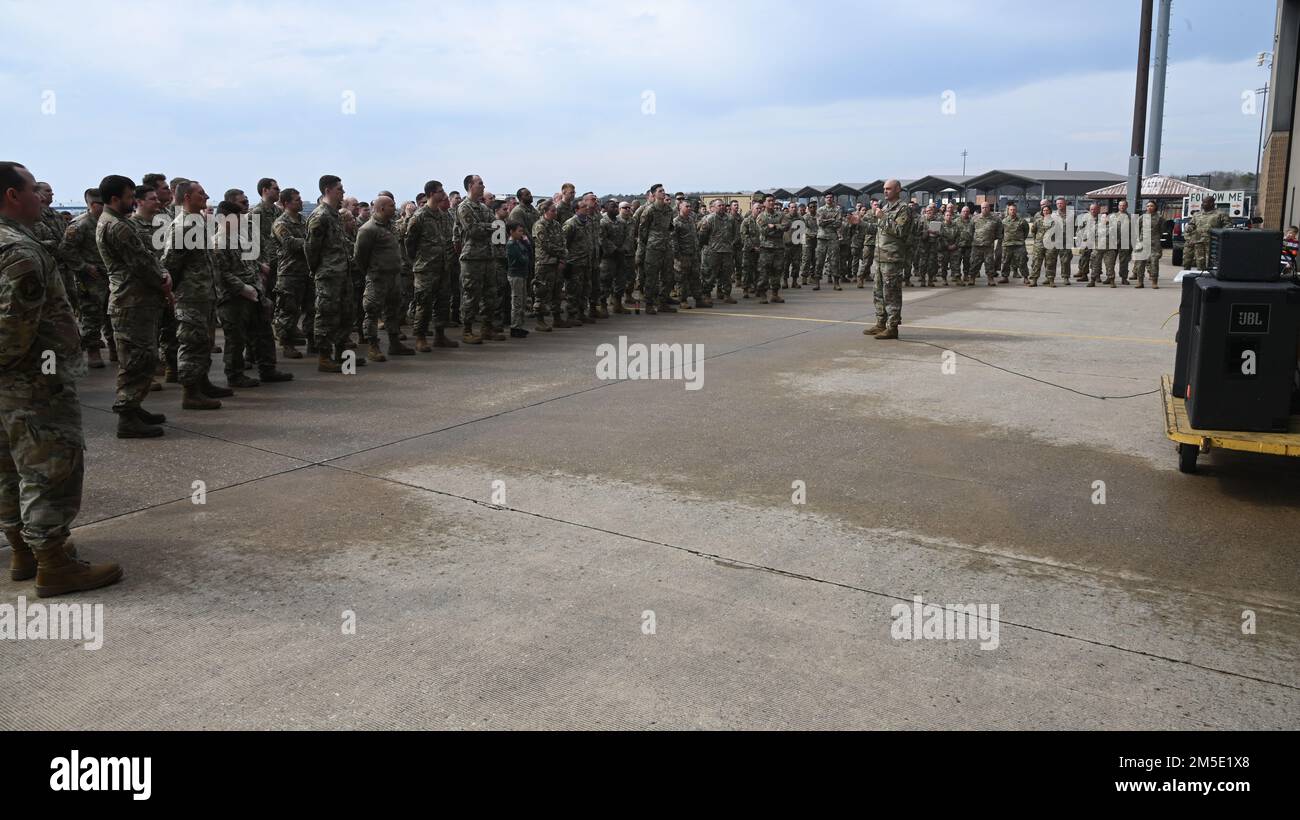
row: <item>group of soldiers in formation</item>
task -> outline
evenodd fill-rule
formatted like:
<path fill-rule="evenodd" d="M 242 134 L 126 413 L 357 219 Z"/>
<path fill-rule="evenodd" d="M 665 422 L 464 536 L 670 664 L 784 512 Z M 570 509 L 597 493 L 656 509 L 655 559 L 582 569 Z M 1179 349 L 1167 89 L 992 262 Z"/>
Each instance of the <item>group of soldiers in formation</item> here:
<path fill-rule="evenodd" d="M 104 368 L 102 348 L 118 366 L 114 410 L 119 438 L 162 436 L 165 415 L 145 410 L 142 401 L 164 381 L 181 384 L 183 409 L 216 410 L 234 390 L 293 379 L 277 368 L 277 359 L 316 354 L 318 371 L 343 374 L 370 361 L 528 336 L 527 317 L 537 332 L 576 327 L 642 308 L 650 315 L 736 303 L 735 294 L 762 304 L 782 303 L 781 290 L 872 282 L 877 324 L 863 332 L 878 339 L 897 339 L 904 286 L 973 285 L 983 271 L 990 287 L 1018 274 L 1028 286 L 1055 285 L 1057 267 L 1068 286 L 1074 246 L 1080 248 L 1079 279 L 1091 286 L 1128 281 L 1132 243 L 1105 238 L 1126 221 L 1091 210 L 1077 219 L 1063 199 L 1026 221 L 1011 204 L 1004 216 L 983 212 L 904 202 L 898 180 L 887 181 L 883 199 L 845 212 L 830 195 L 820 207 L 763 199 L 743 214 L 739 200 L 702 202 L 652 185 L 643 203 L 577 195 L 572 183 L 536 204 L 528 188 L 497 200 L 476 174 L 464 177 L 465 197 L 430 180 L 415 200 L 399 206 L 388 190 L 365 204 L 347 196 L 339 176 L 318 179 L 319 199 L 306 217 L 301 192 L 259 179 L 255 206 L 241 189 L 228 189 L 214 208 L 201 182 L 151 173 L 139 182 L 112 174 L 84 193 L 88 211 L 70 221 L 50 207 L 54 192 L 19 163 L 0 163 L 0 349 L 0 519 L 13 551 L 11 574 L 17 580 L 36 576 L 38 596 L 113 584 L 122 575 L 119 565 L 78 562 L 67 535 L 80 504 L 83 438 L 75 381 L 88 368 Z M 1159 221 L 1152 203 L 1143 219 L 1133 220 L 1133 239 L 1153 249 L 1132 265 L 1137 287 L 1158 283 Z M 1211 202 L 1203 224 L 1190 227 L 1189 249 L 1195 259 L 1216 216 Z M 212 353 L 222 353 L 226 388 L 209 378 Z M 1085 238 L 1064 243 L 1052 237 L 1072 233 Z M 448 327 L 461 328 L 459 342 L 446 335 Z M 225 347 L 215 346 L 219 324 Z"/>

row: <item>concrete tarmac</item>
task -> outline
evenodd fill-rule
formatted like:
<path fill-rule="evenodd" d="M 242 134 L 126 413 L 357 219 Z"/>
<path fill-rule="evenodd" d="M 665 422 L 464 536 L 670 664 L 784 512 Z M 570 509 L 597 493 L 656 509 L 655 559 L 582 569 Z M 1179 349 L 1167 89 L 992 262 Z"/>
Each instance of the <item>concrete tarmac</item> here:
<path fill-rule="evenodd" d="M 861 331 L 875 322 L 870 289 L 784 291 L 787 302 L 614 318 L 580 328 L 370 364 L 353 375 L 319 374 L 311 359 L 280 362 L 296 380 L 239 391 L 217 412 L 181 411 L 177 385 L 151 395 L 146 406 L 168 416 L 166 437 L 141 441 L 113 437 L 112 370 L 93 371 L 81 386 L 88 446 L 85 504 L 74 535 L 84 557 L 121 561 L 126 577 L 119 585 L 64 600 L 104 604 L 104 646 L 88 652 L 76 641 L 0 640 L 0 729 L 278 728 L 956 728 L 1053 729 L 1300 728 L 1300 461 L 1226 453 L 1202 457 L 1199 475 L 1182 475 L 1164 430 L 1158 378 L 1172 369 L 1178 286 L 1159 288 L 906 288 L 901 342 L 875 341 Z M 623 335 L 631 342 L 703 344 L 703 382 L 597 379 L 597 346 Z M 897 639 L 894 615 L 920 596 L 926 604 L 999 606 L 997 648 L 969 638 Z M 32 584 L 0 580 L 0 604 L 35 600 Z"/>

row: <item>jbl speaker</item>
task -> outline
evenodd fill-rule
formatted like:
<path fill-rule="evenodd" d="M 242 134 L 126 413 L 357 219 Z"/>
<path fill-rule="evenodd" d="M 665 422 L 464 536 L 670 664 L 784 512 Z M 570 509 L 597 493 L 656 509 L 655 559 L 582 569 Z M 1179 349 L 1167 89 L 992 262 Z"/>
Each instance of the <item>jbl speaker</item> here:
<path fill-rule="evenodd" d="M 1186 398 L 1191 344 L 1191 329 L 1195 321 L 1196 314 L 1199 309 L 1198 298 L 1201 292 L 1196 286 L 1196 279 L 1205 274 L 1187 272 L 1182 275 L 1178 328 L 1176 334 L 1176 356 L 1172 388 L 1174 395 L 1180 398 Z"/>
<path fill-rule="evenodd" d="M 1280 263 L 1282 244 L 1282 233 L 1277 231 L 1248 231 L 1232 229 L 1212 229 L 1211 234 L 1209 267 L 1215 271 L 1215 276 L 1224 281 L 1275 282 L 1281 279 Z"/>
<path fill-rule="evenodd" d="M 1198 429 L 1270 432 L 1286 432 L 1297 359 L 1297 340 L 1300 335 L 1300 287 L 1288 282 L 1255 282 L 1225 281 L 1218 277 L 1200 276 L 1194 280 L 1193 306 L 1187 365 L 1186 403 L 1189 421 Z"/>

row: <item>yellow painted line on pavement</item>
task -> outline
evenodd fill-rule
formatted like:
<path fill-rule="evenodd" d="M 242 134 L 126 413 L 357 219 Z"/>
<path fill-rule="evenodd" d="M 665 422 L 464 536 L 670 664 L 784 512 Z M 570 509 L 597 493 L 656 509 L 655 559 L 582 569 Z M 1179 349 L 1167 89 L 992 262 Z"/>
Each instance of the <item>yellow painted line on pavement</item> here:
<path fill-rule="evenodd" d="M 1172 346 L 1176 343 L 1172 340 L 1141 337 L 1113 336 L 1063 333 L 1044 331 L 1020 331 L 992 328 L 973 328 L 912 324 L 905 321 L 902 325 L 903 330 L 934 330 L 986 335 L 991 334 L 1006 335 L 1031 338 L 1039 337 L 1098 341 L 1129 342 Z M 722 311 L 715 309 L 680 311 L 680 315 L 707 317 L 711 315 L 790 321 L 799 321 L 828 324 L 838 324 L 868 326 L 875 325 L 875 321 L 840 320 L 790 316 L 774 314 L 759 314 Z"/>

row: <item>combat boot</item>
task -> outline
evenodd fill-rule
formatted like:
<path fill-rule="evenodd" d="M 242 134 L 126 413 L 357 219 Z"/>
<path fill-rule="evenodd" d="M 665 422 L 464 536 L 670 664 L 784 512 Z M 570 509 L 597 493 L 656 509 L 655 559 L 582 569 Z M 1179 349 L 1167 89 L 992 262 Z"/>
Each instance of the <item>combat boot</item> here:
<path fill-rule="evenodd" d="M 386 362 L 387 358 L 380 348 L 377 337 L 369 341 L 366 355 L 369 360 L 377 362 Z"/>
<path fill-rule="evenodd" d="M 303 355 L 296 347 L 290 344 L 284 344 L 281 348 L 281 357 L 288 359 L 301 359 Z"/>
<path fill-rule="evenodd" d="M 142 421 L 147 424 L 156 425 L 165 423 L 166 419 L 165 414 L 151 412 L 146 410 L 141 406 L 137 406 L 134 411 L 136 416 Z"/>
<path fill-rule="evenodd" d="M 432 348 L 428 341 L 426 336 L 420 335 L 416 337 L 415 352 L 428 353 L 432 351 Z"/>
<path fill-rule="evenodd" d="M 280 371 L 273 366 L 259 367 L 259 378 L 261 382 L 268 383 L 274 383 L 291 381 L 293 378 L 293 374 Z"/>
<path fill-rule="evenodd" d="M 621 297 L 613 296 L 611 298 L 612 306 L 612 313 L 617 314 L 625 314 L 629 312 L 623 304 Z"/>
<path fill-rule="evenodd" d="M 389 335 L 388 350 L 389 355 L 394 356 L 401 356 L 414 355 L 416 351 L 402 344 L 398 333 L 393 333 Z"/>
<path fill-rule="evenodd" d="M 218 387 L 211 382 L 208 376 L 205 374 L 200 378 L 199 387 L 201 393 L 209 398 L 223 398 L 235 395 L 232 389 Z"/>
<path fill-rule="evenodd" d="M 594 312 L 594 316 L 599 319 L 608 319 L 610 315 L 604 304 L 601 303 L 596 305 Z"/>
<path fill-rule="evenodd" d="M 469 345 L 481 345 L 483 342 L 483 337 L 473 332 L 473 323 L 466 321 L 462 331 L 462 343 Z"/>
<path fill-rule="evenodd" d="M 536 321 L 535 330 L 539 332 L 552 332 L 552 327 L 546 324 L 546 320 L 544 315 L 538 314 Z"/>
<path fill-rule="evenodd" d="M 769 302 L 767 294 L 767 291 L 761 291 L 756 294 L 759 298 L 759 304 L 768 304 Z"/>
<path fill-rule="evenodd" d="M 36 557 L 32 550 L 22 537 L 19 529 L 4 532 L 12 550 L 10 569 L 11 580 L 18 582 L 29 580 L 35 577 L 37 573 L 37 562 Z M 77 554 L 76 548 L 70 538 L 65 544 L 65 551 L 69 557 L 75 559 Z"/>
<path fill-rule="evenodd" d="M 877 324 L 871 327 L 864 329 L 863 334 L 866 335 L 873 336 L 883 332 L 886 330 L 886 325 L 882 322 L 878 321 Z"/>
<path fill-rule="evenodd" d="M 228 385 L 232 388 L 252 388 L 260 386 L 260 381 L 245 375 L 242 372 L 227 378 Z"/>
<path fill-rule="evenodd" d="M 117 563 L 94 564 L 77 560 L 69 556 L 65 546 L 66 539 L 48 541 L 45 546 L 33 551 L 37 562 L 35 589 L 38 597 L 45 598 L 74 592 L 91 590 L 114 584 L 122 578 L 122 569 Z"/>
<path fill-rule="evenodd" d="M 212 410 L 221 408 L 221 401 L 205 396 L 198 384 L 183 385 L 183 393 L 182 408 L 194 410 Z"/>
<path fill-rule="evenodd" d="M 880 340 L 897 340 L 899 337 L 897 326 L 889 327 L 876 334 L 873 334 L 875 339 Z"/>
<path fill-rule="evenodd" d="M 329 354 L 324 352 L 319 352 L 318 357 L 317 371 L 321 372 L 332 373 L 342 373 L 342 367 L 340 363 L 331 358 Z"/>
<path fill-rule="evenodd" d="M 95 369 L 101 369 L 105 367 L 100 351 L 96 347 L 86 351 L 88 367 Z"/>
<path fill-rule="evenodd" d="M 164 435 L 163 428 L 145 422 L 130 409 L 117 412 L 118 417 L 116 434 L 116 438 L 152 438 Z"/>
<path fill-rule="evenodd" d="M 507 337 L 501 330 L 492 325 L 485 324 L 481 332 L 481 338 L 490 341 L 505 341 Z"/>
<path fill-rule="evenodd" d="M 443 348 L 455 348 L 459 347 L 459 343 L 447 337 L 444 328 L 435 328 L 435 334 L 433 346 Z"/>

